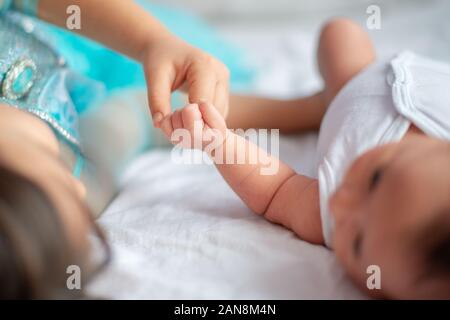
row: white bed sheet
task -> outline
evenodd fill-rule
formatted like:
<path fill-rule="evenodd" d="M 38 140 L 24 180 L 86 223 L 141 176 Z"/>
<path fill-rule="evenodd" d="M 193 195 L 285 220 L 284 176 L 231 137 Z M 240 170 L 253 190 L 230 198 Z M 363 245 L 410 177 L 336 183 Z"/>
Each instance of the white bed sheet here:
<path fill-rule="evenodd" d="M 332 252 L 322 247 L 311 245 L 298 239 L 289 231 L 270 223 L 251 213 L 210 165 L 178 165 L 170 161 L 170 150 L 155 150 L 139 158 L 129 169 L 123 178 L 123 190 L 98 221 L 107 233 L 114 252 L 113 264 L 88 287 L 91 294 L 117 299 L 296 299 L 305 298 L 356 299 L 365 298 L 350 282 L 337 262 Z M 247 50 L 259 72 L 254 92 L 282 96 L 289 96 L 313 91 L 321 85 L 314 64 L 314 48 L 319 24 L 278 28 L 262 23 L 258 26 L 241 24 L 238 30 L 232 25 L 222 27 L 223 33 Z M 372 33 L 381 54 L 389 54 L 405 47 L 439 58 L 450 60 L 450 22 L 445 17 L 450 7 L 448 1 L 432 1 L 434 6 L 412 8 L 408 18 L 395 17 L 384 21 L 384 32 Z M 314 176 L 316 134 L 310 134 L 300 137 L 284 137 L 281 141 L 281 157 L 299 171 Z"/>
<path fill-rule="evenodd" d="M 107 230 L 110 241 L 114 249 L 114 259 L 110 267 L 93 283 L 91 293 L 112 298 L 189 299 L 233 299 L 358 298 L 362 297 L 351 285 L 331 252 L 322 247 L 312 245 L 300 240 L 284 228 L 270 223 L 250 212 L 238 197 L 233 193 L 213 167 L 208 165 L 186 165 L 174 164 L 170 159 L 170 151 L 159 150 L 148 153 L 135 162 L 125 175 L 123 183 L 124 189 L 100 219 L 101 225 Z M 315 133 L 298 138 L 282 138 L 280 149 L 284 159 L 303 172 L 311 173 L 316 139 Z"/>

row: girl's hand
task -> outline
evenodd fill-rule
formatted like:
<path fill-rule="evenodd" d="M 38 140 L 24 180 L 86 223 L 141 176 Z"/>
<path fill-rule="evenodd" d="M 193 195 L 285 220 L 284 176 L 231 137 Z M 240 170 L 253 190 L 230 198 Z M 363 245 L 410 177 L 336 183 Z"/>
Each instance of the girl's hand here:
<path fill-rule="evenodd" d="M 198 103 L 205 101 L 214 104 L 223 116 L 227 116 L 228 106 L 229 72 L 225 65 L 206 53 L 186 43 L 172 34 L 156 19 L 149 14 L 133 1 L 113 0 L 101 0 L 97 1 L 87 0 L 39 0 L 39 17 L 49 22 L 65 28 L 67 21 L 67 7 L 75 2 L 80 8 L 83 13 L 83 28 L 78 32 L 134 59 L 140 61 L 143 65 L 148 86 L 149 103 L 154 123 L 158 127 L 162 119 L 170 113 L 170 98 L 171 92 L 180 88 L 185 89 L 188 93 L 190 103 Z"/>
<path fill-rule="evenodd" d="M 161 128 L 168 139 L 174 144 L 180 145 L 185 148 L 200 149 L 210 153 L 222 145 L 226 138 L 228 131 L 225 121 L 216 108 L 210 104 L 206 103 L 199 104 L 190 104 L 179 110 L 165 117 L 161 122 Z"/>
<path fill-rule="evenodd" d="M 142 56 L 142 61 L 146 77 L 148 88 L 149 103 L 154 124 L 156 127 L 160 127 L 162 119 L 171 113 L 171 109 L 170 100 L 171 92 L 180 88 L 188 93 L 190 103 L 197 103 L 206 102 L 214 104 L 217 109 L 223 117 L 227 116 L 228 110 L 229 88 L 229 71 L 225 65 L 208 54 L 169 34 L 168 34 L 149 41 Z"/>

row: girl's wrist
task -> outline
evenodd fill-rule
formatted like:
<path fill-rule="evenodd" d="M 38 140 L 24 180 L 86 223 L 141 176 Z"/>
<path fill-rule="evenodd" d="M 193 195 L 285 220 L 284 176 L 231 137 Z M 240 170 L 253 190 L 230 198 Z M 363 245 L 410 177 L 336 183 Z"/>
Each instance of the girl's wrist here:
<path fill-rule="evenodd" d="M 168 30 L 163 27 L 157 32 L 150 32 L 147 34 L 153 34 L 150 36 L 146 36 L 142 42 L 144 43 L 140 47 L 142 48 L 138 56 L 141 63 L 147 63 L 146 59 L 150 54 L 152 50 L 161 46 L 161 44 L 166 43 L 174 41 L 178 38 L 174 35 Z M 157 35 L 154 34 L 157 33 Z"/>

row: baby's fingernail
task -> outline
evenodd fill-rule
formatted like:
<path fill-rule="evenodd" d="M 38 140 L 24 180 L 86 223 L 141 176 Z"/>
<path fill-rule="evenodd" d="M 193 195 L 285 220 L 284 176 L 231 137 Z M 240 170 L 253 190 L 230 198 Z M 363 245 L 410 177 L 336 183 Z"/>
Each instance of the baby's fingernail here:
<path fill-rule="evenodd" d="M 155 126 L 159 125 L 161 121 L 163 118 L 163 117 L 162 113 L 158 112 L 153 115 L 153 122 Z"/>

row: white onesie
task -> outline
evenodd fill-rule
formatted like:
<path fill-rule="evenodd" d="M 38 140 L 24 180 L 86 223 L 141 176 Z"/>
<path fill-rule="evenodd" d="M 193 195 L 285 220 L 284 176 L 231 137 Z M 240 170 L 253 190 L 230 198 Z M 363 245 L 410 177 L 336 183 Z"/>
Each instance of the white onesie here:
<path fill-rule="evenodd" d="M 320 204 L 322 227 L 326 245 L 332 248 L 332 237 L 334 222 L 328 206 L 329 199 L 339 185 L 350 164 L 363 153 L 379 145 L 401 140 L 412 123 L 429 136 L 450 141 L 450 65 L 425 58 L 409 52 L 402 52 L 393 59 L 372 64 L 350 81 L 338 94 L 330 105 L 321 125 L 318 146 L 318 175 L 320 194 Z"/>

